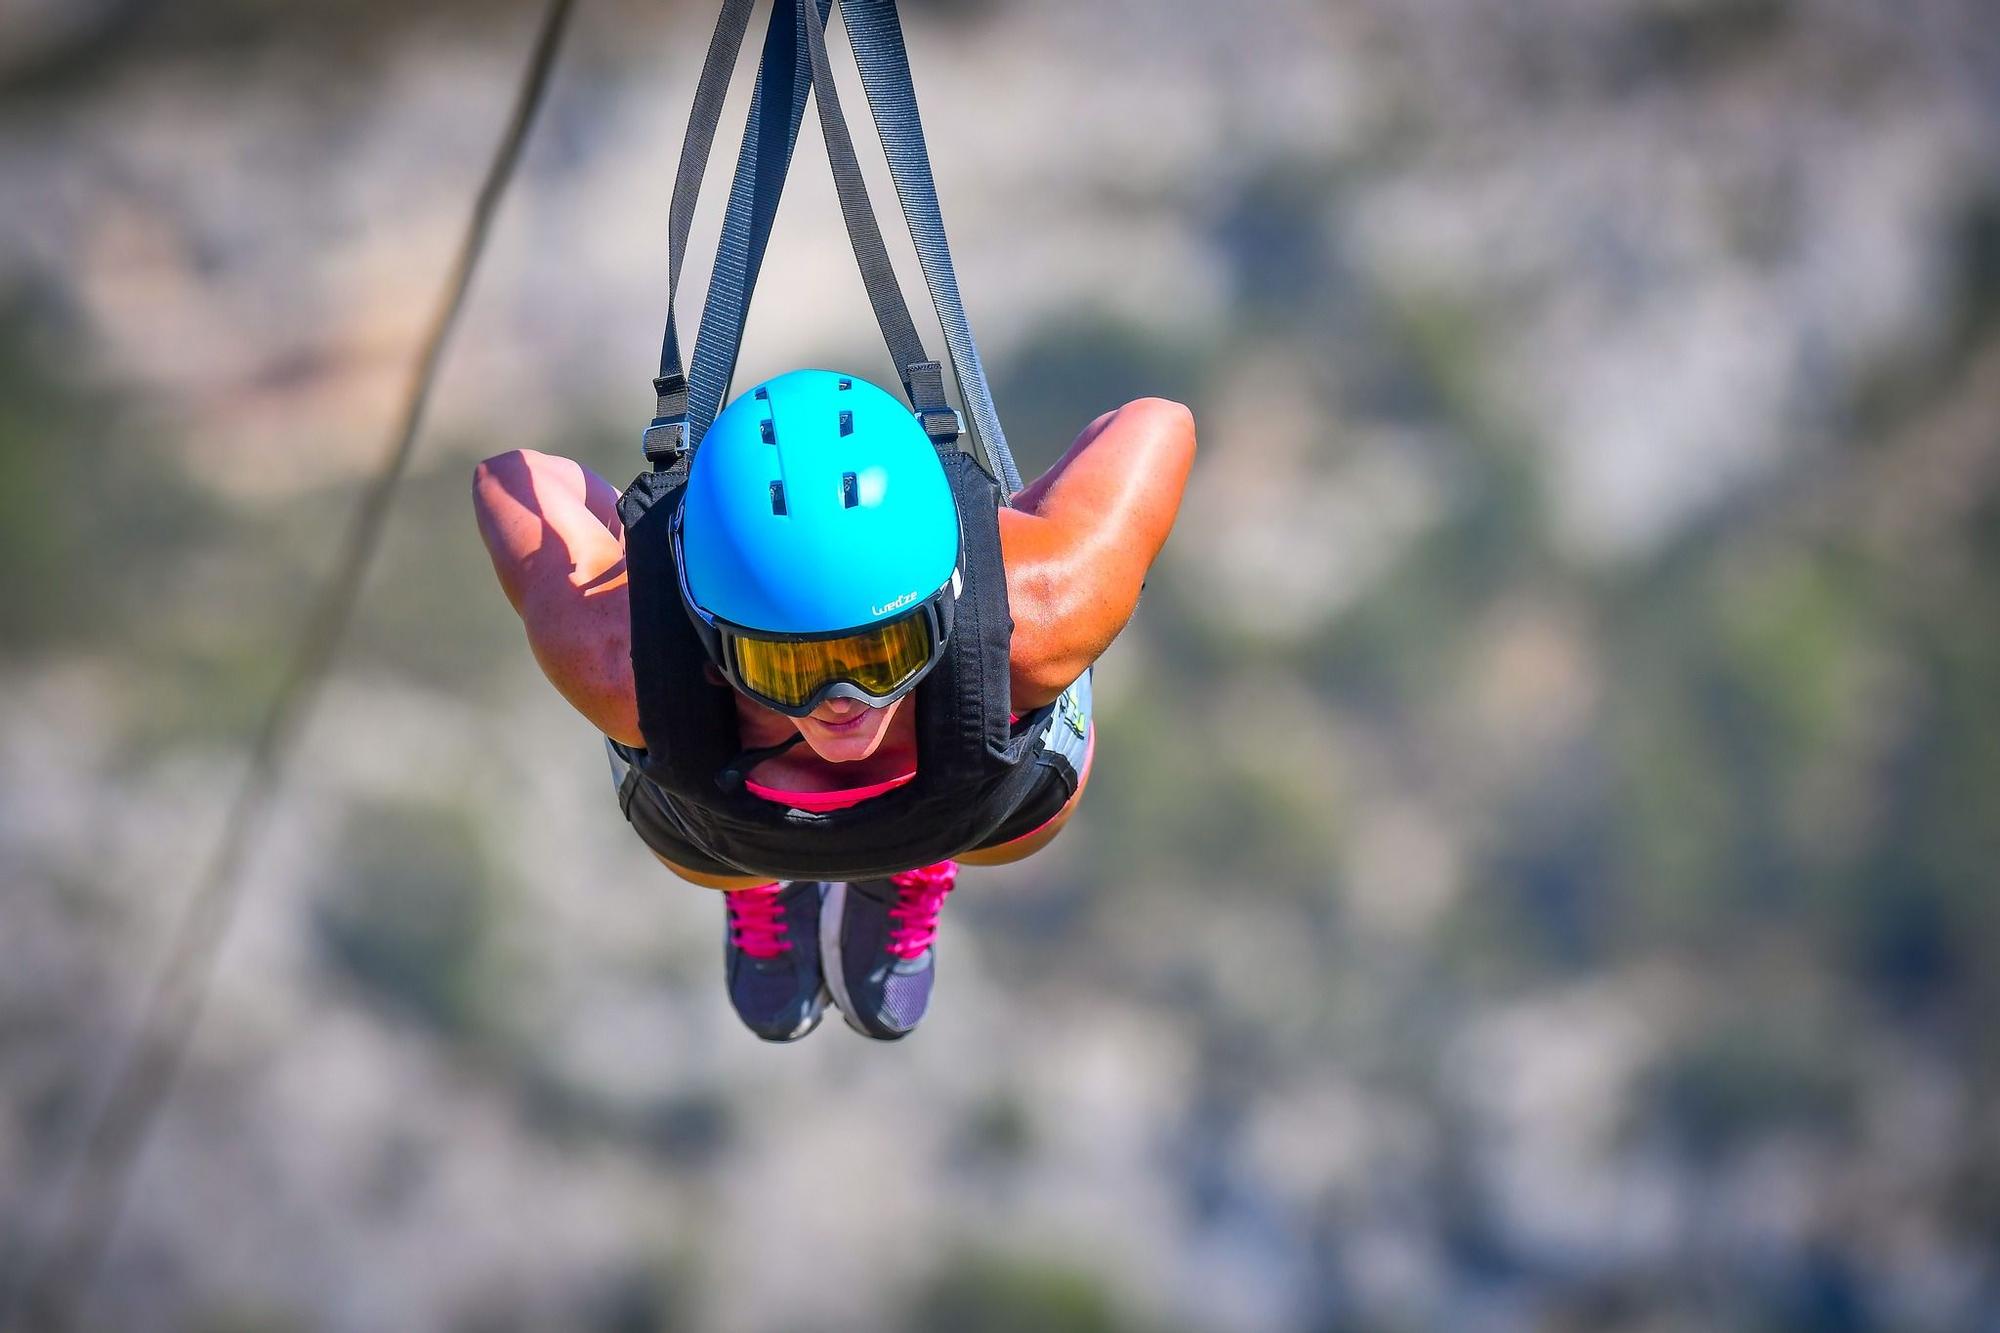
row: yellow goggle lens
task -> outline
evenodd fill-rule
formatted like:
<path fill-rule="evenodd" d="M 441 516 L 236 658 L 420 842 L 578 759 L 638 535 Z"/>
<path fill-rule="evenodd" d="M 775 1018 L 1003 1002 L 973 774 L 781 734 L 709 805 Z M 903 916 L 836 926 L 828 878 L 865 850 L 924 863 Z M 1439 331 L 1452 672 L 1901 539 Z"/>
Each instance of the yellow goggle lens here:
<path fill-rule="evenodd" d="M 832 681 L 850 681 L 872 696 L 886 696 L 918 673 L 931 659 L 933 646 L 928 615 L 920 613 L 863 632 L 834 639 L 801 642 L 760 640 L 739 635 L 732 638 L 736 672 L 745 687 L 786 706 L 801 707 L 821 687 Z"/>

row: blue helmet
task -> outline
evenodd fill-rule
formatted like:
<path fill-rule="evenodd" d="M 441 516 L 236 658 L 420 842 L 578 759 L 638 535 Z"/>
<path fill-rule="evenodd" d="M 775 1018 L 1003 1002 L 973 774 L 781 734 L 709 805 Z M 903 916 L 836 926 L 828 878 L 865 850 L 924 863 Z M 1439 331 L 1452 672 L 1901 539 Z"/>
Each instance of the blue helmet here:
<path fill-rule="evenodd" d="M 961 542 L 958 507 L 935 446 L 904 402 L 866 380 L 822 370 L 798 370 L 764 382 L 737 398 L 718 416 L 695 451 L 677 523 L 683 597 L 715 662 L 737 687 L 781 711 L 802 716 L 832 694 L 880 704 L 904 694 L 941 658 L 950 628 Z M 774 664 L 771 655 L 780 649 L 791 657 Z"/>

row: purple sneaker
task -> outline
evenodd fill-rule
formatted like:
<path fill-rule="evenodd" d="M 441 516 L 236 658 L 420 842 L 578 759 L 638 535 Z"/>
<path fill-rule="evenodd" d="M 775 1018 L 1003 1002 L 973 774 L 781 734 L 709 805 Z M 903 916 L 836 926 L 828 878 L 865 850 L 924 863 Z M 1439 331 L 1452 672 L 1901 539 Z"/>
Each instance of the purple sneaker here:
<path fill-rule="evenodd" d="M 790 1042 L 808 1034 L 821 1020 L 827 996 L 822 977 L 819 944 L 821 885 L 815 881 L 798 881 L 730 891 L 725 894 L 728 927 L 725 946 L 725 969 L 728 994 L 739 1019 L 758 1037 L 769 1042 Z"/>
<path fill-rule="evenodd" d="M 935 978 L 935 938 L 941 904 L 955 886 L 957 863 L 946 861 L 897 874 L 891 878 L 829 884 L 820 914 L 821 946 L 827 984 L 850 1027 L 877 1040 L 897 1040 L 911 1032 L 926 1013 Z"/>

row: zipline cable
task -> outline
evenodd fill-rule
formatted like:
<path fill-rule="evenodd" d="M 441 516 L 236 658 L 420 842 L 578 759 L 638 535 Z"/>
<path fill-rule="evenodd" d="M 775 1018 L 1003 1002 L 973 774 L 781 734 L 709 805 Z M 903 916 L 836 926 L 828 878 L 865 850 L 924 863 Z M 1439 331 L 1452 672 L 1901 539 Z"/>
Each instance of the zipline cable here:
<path fill-rule="evenodd" d="M 172 1091 L 198 1021 L 219 950 L 241 896 L 240 870 L 289 767 L 290 757 L 349 624 L 411 456 L 450 336 L 457 322 L 496 213 L 543 99 L 574 0 L 550 0 L 497 150 L 481 185 L 441 300 L 429 324 L 388 452 L 356 509 L 332 577 L 319 597 L 252 748 L 247 769 L 206 872 L 178 921 L 134 1040 L 114 1070 L 106 1093 L 87 1129 L 59 1223 L 39 1262 L 30 1266 L 8 1315 L 8 1326 L 60 1330 L 72 1327 L 122 1212 L 133 1172 L 151 1126 Z"/>

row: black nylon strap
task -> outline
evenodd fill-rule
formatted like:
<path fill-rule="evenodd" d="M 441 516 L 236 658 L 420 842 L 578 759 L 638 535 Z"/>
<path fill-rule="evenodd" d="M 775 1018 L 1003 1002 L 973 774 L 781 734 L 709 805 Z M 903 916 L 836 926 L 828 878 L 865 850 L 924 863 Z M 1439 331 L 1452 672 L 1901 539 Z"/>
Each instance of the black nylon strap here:
<path fill-rule="evenodd" d="M 933 363 L 923 349 L 896 278 L 867 191 L 832 76 L 823 25 L 816 10 L 808 5 L 802 12 L 814 83 L 814 95 L 843 217 L 873 311 L 913 406 L 921 408 L 910 380 L 919 366 Z M 941 391 L 934 405 L 943 405 Z"/>
<path fill-rule="evenodd" d="M 834 83 L 824 33 L 834 0 L 775 0 L 712 279 L 689 373 L 682 375 L 673 302 L 695 201 L 727 86 L 727 75 L 747 25 L 748 0 L 727 0 L 702 73 L 677 176 L 670 227 L 670 298 L 655 421 L 646 434 L 646 453 L 663 468 L 683 449 L 697 446 L 721 405 L 738 357 L 748 309 L 790 163 L 807 93 L 813 91 L 845 225 L 869 301 L 905 390 L 926 432 L 942 450 L 954 450 L 964 425 L 944 394 L 940 365 L 925 353 L 887 253 Z M 880 133 L 947 341 L 954 373 L 969 407 L 980 405 L 992 428 L 979 439 L 1010 492 L 1019 486 L 965 322 L 944 240 L 894 3 L 866 5 L 848 0 L 857 17 L 853 40 Z"/>
<path fill-rule="evenodd" d="M 1008 498 L 1021 489 L 1021 481 L 999 420 L 957 286 L 895 0 L 844 0 L 842 15 L 871 110 L 942 331 L 974 439 Z"/>
<path fill-rule="evenodd" d="M 752 298 L 802 122 L 811 77 L 796 0 L 776 0 L 771 12 L 751 106 L 733 178 L 713 272 L 689 373 L 688 441 L 697 448 L 728 395 Z M 833 0 L 816 0 L 823 17 Z"/>
<path fill-rule="evenodd" d="M 723 791 L 733 794 L 744 789 L 748 773 L 766 760 L 787 752 L 804 739 L 803 733 L 795 733 L 791 737 L 773 745 L 745 750 L 736 755 L 717 774 L 716 781 Z"/>
<path fill-rule="evenodd" d="M 645 454 L 658 466 L 665 466 L 683 447 L 687 381 L 683 372 L 676 317 L 675 300 L 692 219 L 730 77 L 748 25 L 753 0 L 724 0 L 700 73 L 670 201 L 668 311 L 658 375 L 655 380 L 656 414 L 642 441 Z"/>
<path fill-rule="evenodd" d="M 925 432 L 941 450 L 955 451 L 957 440 L 962 432 L 962 421 L 945 396 L 941 365 L 935 361 L 923 361 L 910 366 L 904 373 L 904 382 L 907 394 Z"/>

